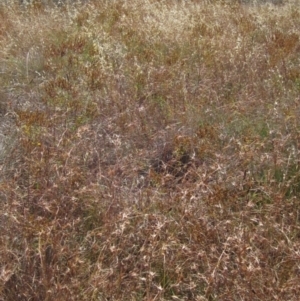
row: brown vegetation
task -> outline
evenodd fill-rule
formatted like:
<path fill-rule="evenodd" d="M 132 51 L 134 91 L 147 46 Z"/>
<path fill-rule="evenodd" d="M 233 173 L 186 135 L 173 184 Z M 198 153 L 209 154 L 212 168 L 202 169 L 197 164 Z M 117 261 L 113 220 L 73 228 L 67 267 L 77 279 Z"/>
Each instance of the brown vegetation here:
<path fill-rule="evenodd" d="M 299 165 L 300 93 L 300 10 L 297 2 L 276 6 L 270 4 L 246 5 L 231 1 L 172 1 L 97 0 L 83 4 L 47 5 L 37 1 L 28 6 L 13 4 L 0 6 L 0 140 L 0 301 L 77 300 L 245 300 L 298 300 L 300 293 L 300 173 Z"/>

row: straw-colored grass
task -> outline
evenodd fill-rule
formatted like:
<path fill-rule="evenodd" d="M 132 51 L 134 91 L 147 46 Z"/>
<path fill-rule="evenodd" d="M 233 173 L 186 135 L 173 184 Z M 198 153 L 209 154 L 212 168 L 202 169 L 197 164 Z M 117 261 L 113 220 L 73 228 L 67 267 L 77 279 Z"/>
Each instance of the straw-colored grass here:
<path fill-rule="evenodd" d="M 300 175 L 299 162 L 300 22 L 300 7 L 297 1 L 259 3 L 231 1 L 171 1 L 97 0 L 80 3 L 65 3 L 58 5 L 36 1 L 28 5 L 11 2 L 0 5 L 0 301 L 77 300 L 186 300 L 211 301 L 300 300 Z"/>

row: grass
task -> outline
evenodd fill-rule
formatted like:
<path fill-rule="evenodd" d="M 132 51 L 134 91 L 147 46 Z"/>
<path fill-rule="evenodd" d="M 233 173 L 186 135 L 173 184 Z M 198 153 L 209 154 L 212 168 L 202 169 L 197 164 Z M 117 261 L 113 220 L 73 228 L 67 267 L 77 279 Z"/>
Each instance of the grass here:
<path fill-rule="evenodd" d="M 0 4 L 0 115 L 0 168 L 0 300 L 209 300 L 298 300 L 299 292 L 300 197 L 299 140 L 299 85 L 300 10 L 297 1 L 259 3 L 226 1 L 106 1 L 93 1 L 56 4 L 36 1 L 26 6 L 13 2 Z"/>

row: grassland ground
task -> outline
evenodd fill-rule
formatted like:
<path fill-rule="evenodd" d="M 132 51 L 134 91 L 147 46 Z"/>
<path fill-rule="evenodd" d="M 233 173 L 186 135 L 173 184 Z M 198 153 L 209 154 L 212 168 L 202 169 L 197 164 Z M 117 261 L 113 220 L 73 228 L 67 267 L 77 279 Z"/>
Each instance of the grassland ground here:
<path fill-rule="evenodd" d="M 268 301 L 279 300 L 298 301 L 300 293 L 300 178 L 299 160 L 300 132 L 300 7 L 298 1 L 286 1 L 282 3 L 241 3 L 233 1 L 163 1 L 106 0 L 55 4 L 35 1 L 25 6 L 15 2 L 0 3 L 0 301 L 77 300 L 127 300 Z"/>

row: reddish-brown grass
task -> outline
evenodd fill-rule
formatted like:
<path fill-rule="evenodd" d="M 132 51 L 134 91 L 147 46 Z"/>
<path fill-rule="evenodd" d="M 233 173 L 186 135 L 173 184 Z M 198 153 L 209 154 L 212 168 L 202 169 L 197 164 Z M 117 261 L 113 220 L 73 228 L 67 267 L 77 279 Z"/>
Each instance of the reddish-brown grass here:
<path fill-rule="evenodd" d="M 300 19 L 298 1 L 278 6 L 269 3 L 256 5 L 227 1 L 107 1 L 103 0 L 57 6 L 37 1 L 26 7 L 16 4 L 0 5 L 0 125 L 0 301 L 77 300 L 244 300 L 298 300 L 300 293 L 300 174 L 299 165 Z"/>

